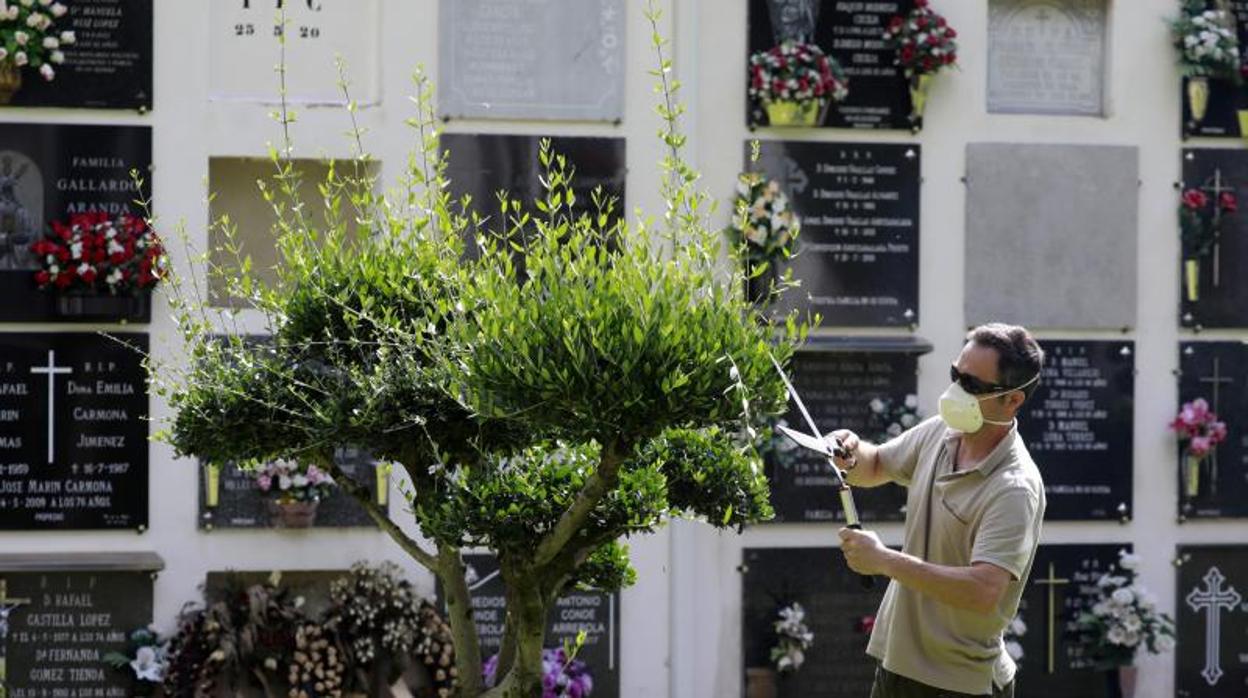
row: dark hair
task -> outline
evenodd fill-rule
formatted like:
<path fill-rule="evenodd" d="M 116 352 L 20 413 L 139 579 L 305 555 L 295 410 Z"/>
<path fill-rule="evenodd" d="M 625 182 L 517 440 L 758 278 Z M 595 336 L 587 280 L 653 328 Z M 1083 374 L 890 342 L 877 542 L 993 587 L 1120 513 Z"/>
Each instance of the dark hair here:
<path fill-rule="evenodd" d="M 989 323 L 974 328 L 967 334 L 967 340 L 978 345 L 994 349 L 998 357 L 998 384 L 1007 388 L 1020 386 L 1038 376 L 1043 369 L 1045 354 L 1027 329 L 1023 327 L 997 323 Z M 1039 384 L 1039 378 L 1022 390 L 1026 398 L 1030 398 Z"/>

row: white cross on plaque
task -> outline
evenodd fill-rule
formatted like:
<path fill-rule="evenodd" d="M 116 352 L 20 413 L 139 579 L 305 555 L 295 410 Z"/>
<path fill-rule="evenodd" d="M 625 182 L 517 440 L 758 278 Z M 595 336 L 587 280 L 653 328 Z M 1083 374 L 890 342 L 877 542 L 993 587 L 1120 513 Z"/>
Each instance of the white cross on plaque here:
<path fill-rule="evenodd" d="M 1216 685 L 1224 673 L 1220 665 L 1220 616 L 1222 610 L 1233 611 L 1243 598 L 1232 586 L 1222 590 L 1222 584 L 1226 579 L 1217 567 L 1211 567 L 1203 578 L 1206 586 L 1204 590 L 1195 587 L 1186 597 L 1187 604 L 1195 611 L 1206 610 L 1206 642 L 1205 665 L 1201 673 L 1209 686 Z"/>
<path fill-rule="evenodd" d="M 47 423 L 48 464 L 54 464 L 55 424 L 55 379 L 57 375 L 67 375 L 73 372 L 72 368 L 66 367 L 59 367 L 55 365 L 55 350 L 48 350 L 48 365 L 41 367 L 32 367 L 29 371 L 33 374 L 46 374 L 48 379 L 48 406 Z"/>

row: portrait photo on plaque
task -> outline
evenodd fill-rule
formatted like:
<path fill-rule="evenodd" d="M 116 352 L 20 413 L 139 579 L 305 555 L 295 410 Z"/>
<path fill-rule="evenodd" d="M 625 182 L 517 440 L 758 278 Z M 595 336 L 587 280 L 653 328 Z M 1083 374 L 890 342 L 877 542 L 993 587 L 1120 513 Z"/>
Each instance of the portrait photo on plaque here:
<path fill-rule="evenodd" d="M 61 125 L 13 123 L 0 128 L 0 298 L 0 322 L 148 322 L 151 314 L 150 300 L 164 256 L 158 235 L 148 226 L 144 209 L 136 201 L 151 198 L 152 133 L 150 127 Z"/>
<path fill-rule="evenodd" d="M 0 60 L 0 107 L 45 107 L 151 110 L 153 103 L 153 18 L 154 0 L 55 0 L 51 2 L 11 0 L 0 4 L 0 10 L 7 11 L 9 19 L 0 21 L 0 46 L 8 55 Z"/>
<path fill-rule="evenodd" d="M 1018 429 L 1031 455 L 1042 468 L 1047 502 L 1045 520 L 1125 520 L 1132 516 L 1134 394 L 1135 390 L 1135 349 L 1132 341 L 1039 340 L 1047 356 L 1040 384 L 1018 416 Z"/>
<path fill-rule="evenodd" d="M 748 52 L 745 79 L 747 98 L 747 124 L 753 127 L 815 127 L 857 129 L 912 130 L 917 124 L 912 118 L 915 108 L 906 71 L 898 65 L 899 49 L 884 38 L 893 20 L 907 16 L 914 8 L 913 0 L 860 3 L 833 2 L 820 0 L 748 0 Z"/>
<path fill-rule="evenodd" d="M 1174 420 L 1170 426 L 1176 442 L 1174 471 L 1179 497 L 1178 505 L 1180 520 L 1203 518 L 1248 518 L 1248 438 L 1241 415 L 1248 411 L 1248 344 L 1234 341 L 1189 341 L 1179 345 L 1178 396 Z"/>
<path fill-rule="evenodd" d="M 761 141 L 758 162 L 751 162 L 751 146 L 747 143 L 744 164 L 747 172 L 756 173 L 783 194 L 801 226 L 791 259 L 771 265 L 768 273 L 778 277 L 790 268 L 801 286 L 785 291 L 775 302 L 775 310 L 819 313 L 824 327 L 913 327 L 919 322 L 919 270 L 921 149 L 917 144 L 817 143 L 791 141 Z"/>
<path fill-rule="evenodd" d="M 1181 244 L 1180 325 L 1186 328 L 1248 328 L 1248 281 L 1239 271 L 1248 261 L 1248 210 L 1241 214 L 1239 209 L 1241 202 L 1248 204 L 1248 151 L 1233 149 L 1184 149 L 1182 156 L 1182 177 L 1176 202 L 1178 231 Z"/>

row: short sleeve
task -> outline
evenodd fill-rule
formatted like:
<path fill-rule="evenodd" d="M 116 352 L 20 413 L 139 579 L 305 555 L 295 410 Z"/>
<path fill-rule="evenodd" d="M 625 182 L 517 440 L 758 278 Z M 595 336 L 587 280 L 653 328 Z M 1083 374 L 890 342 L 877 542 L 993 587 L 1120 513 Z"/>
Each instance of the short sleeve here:
<path fill-rule="evenodd" d="M 1038 514 L 1040 505 L 1038 497 L 1026 488 L 1015 488 L 1002 493 L 990 504 L 981 519 L 972 548 L 971 563 L 986 562 L 1006 570 L 1015 581 L 1021 579 L 1039 540 L 1041 524 Z"/>
<path fill-rule="evenodd" d="M 910 486 L 922 449 L 923 444 L 936 428 L 943 432 L 943 428 L 938 417 L 933 417 L 885 443 L 878 446 L 877 459 L 885 475 L 894 482 L 903 486 Z"/>

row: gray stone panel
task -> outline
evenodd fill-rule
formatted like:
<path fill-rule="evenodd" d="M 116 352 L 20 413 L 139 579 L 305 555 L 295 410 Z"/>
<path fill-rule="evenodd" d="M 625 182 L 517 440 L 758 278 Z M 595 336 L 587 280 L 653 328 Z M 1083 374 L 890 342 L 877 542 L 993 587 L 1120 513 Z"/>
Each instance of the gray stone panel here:
<path fill-rule="evenodd" d="M 1138 197 L 1139 159 L 1136 147 L 1071 145 L 1029 145 L 981 143 L 968 145 L 965 274 L 965 319 L 969 325 L 996 319 L 1037 328 L 1116 329 L 1134 326 L 1137 318 Z"/>
<path fill-rule="evenodd" d="M 1108 0 L 989 0 L 987 105 L 990 113 L 1058 114 L 1099 116 L 1104 113 Z"/>

